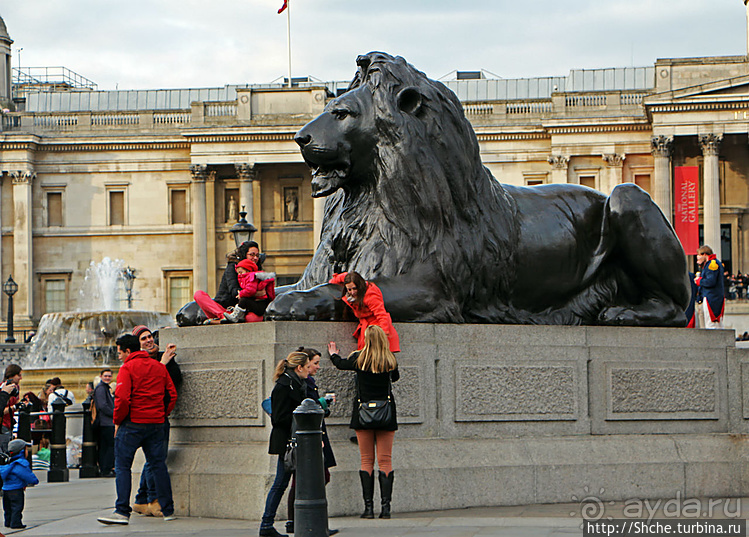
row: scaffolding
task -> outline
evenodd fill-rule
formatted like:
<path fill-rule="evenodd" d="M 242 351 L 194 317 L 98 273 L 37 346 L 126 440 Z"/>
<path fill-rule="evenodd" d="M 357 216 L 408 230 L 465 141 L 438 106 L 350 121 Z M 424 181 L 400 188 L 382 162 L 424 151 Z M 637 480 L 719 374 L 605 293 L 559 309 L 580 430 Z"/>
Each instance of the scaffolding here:
<path fill-rule="evenodd" d="M 85 77 L 65 67 L 25 67 L 12 69 L 12 80 L 14 97 L 19 97 L 30 91 L 95 91 L 98 87 L 96 83 Z"/>

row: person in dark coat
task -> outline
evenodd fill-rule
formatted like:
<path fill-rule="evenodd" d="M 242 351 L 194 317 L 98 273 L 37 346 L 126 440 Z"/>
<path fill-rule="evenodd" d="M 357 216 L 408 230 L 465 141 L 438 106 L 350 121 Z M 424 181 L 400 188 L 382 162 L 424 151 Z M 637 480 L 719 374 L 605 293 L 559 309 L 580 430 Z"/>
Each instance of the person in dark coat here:
<path fill-rule="evenodd" d="M 338 369 L 356 371 L 357 397 L 354 401 L 350 425 L 356 432 L 361 458 L 360 477 L 365 508 L 360 518 L 373 518 L 374 470 L 375 446 L 378 465 L 382 507 L 380 518 L 390 518 L 392 490 L 394 475 L 392 467 L 392 448 L 395 432 L 398 428 L 396 406 L 392 393 L 391 384 L 400 378 L 396 358 L 389 348 L 388 337 L 384 330 L 376 325 L 371 325 L 366 328 L 364 335 L 364 348 L 351 354 L 347 359 L 341 358 L 336 342 L 329 342 L 328 349 L 332 362 Z M 359 405 L 370 401 L 390 399 L 392 406 L 392 415 L 390 421 L 378 429 L 363 429 L 359 421 Z"/>
<path fill-rule="evenodd" d="M 241 288 L 239 284 L 235 267 L 238 262 L 247 259 L 255 263 L 258 270 L 262 270 L 262 265 L 265 255 L 260 253 L 258 243 L 254 241 L 244 241 L 238 248 L 227 255 L 227 265 L 221 281 L 216 296 L 212 299 L 227 309 L 237 304 L 237 295 Z"/>
<path fill-rule="evenodd" d="M 164 351 L 160 350 L 153 332 L 147 327 L 142 324 L 134 328 L 132 334 L 138 338 L 142 350 L 147 352 L 150 357 L 164 364 L 175 388 L 179 394 L 183 382 L 181 370 L 176 360 L 176 344 L 169 344 Z M 159 517 L 163 515 L 157 496 L 156 481 L 152 466 L 146 461 L 141 474 L 141 478 L 133 506 L 133 511 L 139 514 Z M 167 415 L 164 421 L 164 440 L 163 445 L 165 461 L 167 456 L 170 433 L 170 423 Z"/>
<path fill-rule="evenodd" d="M 713 329 L 722 328 L 722 321 L 725 305 L 723 266 L 714 253 L 711 247 L 704 245 L 698 248 L 697 259 L 701 272 L 693 281 L 698 285 L 704 313 L 705 328 Z"/>
<path fill-rule="evenodd" d="M 297 352 L 305 352 L 310 357 L 310 372 L 306 380 L 308 397 L 317 400 L 324 410 L 325 417 L 330 415 L 329 405 L 335 400 L 320 396 L 314 376 L 320 370 L 320 363 L 321 353 L 315 349 L 302 347 L 298 347 Z M 322 435 L 324 466 L 324 476 L 326 486 L 330 481 L 330 473 L 329 468 L 336 466 L 336 462 L 332 447 L 327 431 L 326 425 L 323 419 L 322 428 Z M 295 474 L 293 475 L 289 491 L 287 509 L 288 519 L 286 525 L 286 529 L 287 533 L 294 533 L 294 506 L 296 486 Z M 340 531 L 336 529 L 328 529 L 328 535 L 331 536 L 336 534 Z"/>
<path fill-rule="evenodd" d="M 310 360 L 308 354 L 296 351 L 291 353 L 277 364 L 274 377 L 276 383 L 271 394 L 271 418 L 272 428 L 269 444 L 269 454 L 278 456 L 276 473 L 274 481 L 268 493 L 259 531 L 259 536 L 274 537 L 283 537 L 273 526 L 278 507 L 292 476 L 292 472 L 286 471 L 284 464 L 284 456 L 287 445 L 292 436 L 293 412 L 307 396 L 307 384 L 305 380 L 309 375 L 310 367 Z"/>
<path fill-rule="evenodd" d="M 216 295 L 213 299 L 203 290 L 196 291 L 193 298 L 208 319 L 202 324 L 218 324 L 223 317 L 224 313 L 227 313 L 237 305 L 239 299 L 238 294 L 241 290 L 236 269 L 239 262 L 246 260 L 253 262 L 256 266 L 256 270 L 261 270 L 262 262 L 265 258 L 264 254 L 260 254 L 258 244 L 253 241 L 245 241 L 235 250 L 227 255 L 227 265 Z"/>
<path fill-rule="evenodd" d="M 114 399 L 110 385 L 114 375 L 110 368 L 105 368 L 100 373 L 100 381 L 94 389 L 93 398 L 96 409 L 96 417 L 94 426 L 98 433 L 97 439 L 99 471 L 101 477 L 115 477 L 114 470 L 114 424 L 113 420 L 114 408 Z"/>

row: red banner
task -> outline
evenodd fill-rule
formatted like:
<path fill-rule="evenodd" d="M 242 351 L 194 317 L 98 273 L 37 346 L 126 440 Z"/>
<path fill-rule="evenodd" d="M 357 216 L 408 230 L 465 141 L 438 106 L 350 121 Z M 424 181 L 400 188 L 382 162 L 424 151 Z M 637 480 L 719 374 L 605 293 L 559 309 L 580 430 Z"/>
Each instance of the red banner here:
<path fill-rule="evenodd" d="M 695 255 L 699 246 L 698 226 L 699 218 L 699 168 L 695 166 L 678 166 L 674 168 L 675 196 L 674 228 L 687 255 Z"/>

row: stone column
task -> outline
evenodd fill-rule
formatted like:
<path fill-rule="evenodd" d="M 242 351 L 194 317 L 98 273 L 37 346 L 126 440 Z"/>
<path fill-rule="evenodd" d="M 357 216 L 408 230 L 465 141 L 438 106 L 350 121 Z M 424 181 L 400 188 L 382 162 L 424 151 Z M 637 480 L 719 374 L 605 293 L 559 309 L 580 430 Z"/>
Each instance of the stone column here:
<path fill-rule="evenodd" d="M 565 184 L 569 182 L 568 177 L 568 168 L 570 157 L 562 155 L 552 155 L 547 160 L 552 167 L 551 176 L 551 183 L 560 183 Z"/>
<path fill-rule="evenodd" d="M 703 178 L 704 189 L 703 200 L 703 212 L 704 244 L 709 245 L 720 259 L 721 253 L 720 228 L 720 202 L 719 179 L 719 159 L 720 145 L 722 141 L 722 135 L 707 134 L 699 136 L 699 142 L 703 152 L 704 165 Z"/>
<path fill-rule="evenodd" d="M 651 150 L 654 160 L 654 167 L 653 188 L 654 200 L 668 220 L 669 222 L 673 223 L 673 213 L 671 179 L 671 155 L 673 144 L 673 137 L 660 135 L 651 138 Z"/>
<path fill-rule="evenodd" d="M 30 323 L 33 313 L 33 287 L 34 283 L 32 233 L 32 184 L 36 177 L 36 173 L 29 171 L 12 172 L 14 213 L 13 226 L 13 242 L 14 248 L 12 276 L 19 286 L 18 291 L 14 297 L 14 319 L 24 324 Z"/>
<path fill-rule="evenodd" d="M 254 164 L 246 163 L 235 164 L 236 173 L 240 181 L 239 198 L 239 207 L 244 206 L 247 213 L 246 220 L 259 228 L 259 224 L 254 222 L 253 195 L 252 183 L 257 179 L 257 170 Z"/>
<path fill-rule="evenodd" d="M 622 183 L 623 171 L 623 164 L 626 157 L 627 156 L 614 153 L 610 154 L 606 154 L 602 155 L 602 159 L 606 163 L 607 169 L 607 185 L 608 190 L 607 194 L 610 194 L 613 190 L 615 186 Z"/>
<path fill-rule="evenodd" d="M 192 177 L 192 214 L 193 238 L 193 290 L 208 290 L 207 238 L 206 195 L 206 181 L 208 177 L 208 170 L 206 165 L 197 164 L 189 166 Z"/>
<path fill-rule="evenodd" d="M 206 292 L 213 296 L 217 290 L 216 279 L 216 209 L 215 191 L 216 179 L 216 170 L 208 171 L 207 180 L 205 184 L 206 188 L 206 200 L 205 204 L 206 210 L 206 255 L 207 283 Z"/>

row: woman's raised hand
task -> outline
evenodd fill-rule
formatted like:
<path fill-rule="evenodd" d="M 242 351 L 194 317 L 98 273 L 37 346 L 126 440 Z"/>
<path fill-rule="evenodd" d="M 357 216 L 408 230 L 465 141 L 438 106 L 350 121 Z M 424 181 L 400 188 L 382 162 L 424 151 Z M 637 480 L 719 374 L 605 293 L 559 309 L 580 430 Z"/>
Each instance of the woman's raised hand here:
<path fill-rule="evenodd" d="M 339 350 L 336 343 L 332 341 L 327 344 L 329 354 L 333 355 L 334 354 L 339 354 Z"/>

